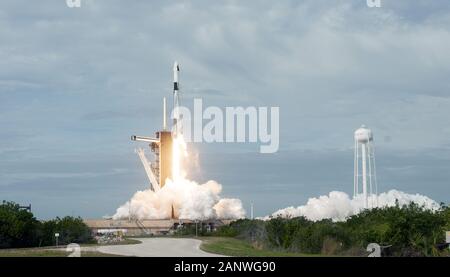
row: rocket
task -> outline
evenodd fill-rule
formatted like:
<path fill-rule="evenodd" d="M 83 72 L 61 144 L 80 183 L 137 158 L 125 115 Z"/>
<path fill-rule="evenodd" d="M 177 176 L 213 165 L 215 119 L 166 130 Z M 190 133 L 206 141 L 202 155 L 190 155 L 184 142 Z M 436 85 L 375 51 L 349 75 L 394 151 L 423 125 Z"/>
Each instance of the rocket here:
<path fill-rule="evenodd" d="M 179 86 L 178 83 L 179 79 L 178 76 L 180 69 L 179 64 L 175 61 L 173 68 L 173 74 L 174 78 L 173 76 L 174 88 L 174 93 L 179 90 Z"/>
<path fill-rule="evenodd" d="M 148 142 L 150 147 L 156 157 L 153 161 L 149 161 L 146 157 L 143 149 L 137 149 L 136 152 L 139 156 L 146 172 L 151 185 L 152 190 L 156 191 L 165 186 L 166 181 L 168 178 L 173 180 L 172 169 L 172 162 L 173 138 L 182 133 L 182 129 L 179 110 L 179 73 L 180 69 L 179 65 L 176 61 L 173 67 L 173 101 L 174 108 L 173 111 L 173 131 L 167 131 L 166 116 L 166 97 L 163 98 L 163 126 L 162 130 L 156 132 L 156 137 L 139 136 L 133 135 L 130 140 L 137 141 Z M 176 217 L 175 216 L 174 208 L 172 206 L 172 218 Z"/>
<path fill-rule="evenodd" d="M 179 63 L 175 61 L 173 68 L 173 86 L 174 84 L 173 91 L 173 106 L 174 104 L 173 111 L 174 116 L 173 121 L 173 126 L 174 134 L 178 136 L 178 131 L 182 130 L 178 130 L 179 114 L 179 109 L 178 111 L 179 105 L 179 87 L 180 89 L 179 82 L 179 76 L 180 68 Z"/>

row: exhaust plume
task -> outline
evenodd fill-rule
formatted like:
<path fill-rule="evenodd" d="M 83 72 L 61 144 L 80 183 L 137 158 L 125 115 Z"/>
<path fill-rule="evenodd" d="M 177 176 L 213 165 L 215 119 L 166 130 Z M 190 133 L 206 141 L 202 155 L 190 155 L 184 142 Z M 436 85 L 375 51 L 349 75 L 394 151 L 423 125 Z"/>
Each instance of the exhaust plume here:
<path fill-rule="evenodd" d="M 172 206 L 173 205 L 175 216 L 181 219 L 199 220 L 216 219 L 236 219 L 243 218 L 245 214 L 242 203 L 239 199 L 229 199 L 219 197 L 223 187 L 218 183 L 214 181 L 209 181 L 202 184 L 182 178 L 174 182 L 168 179 L 165 186 L 156 192 L 150 189 L 136 192 L 130 200 L 117 209 L 113 219 L 126 219 L 130 217 L 134 219 L 166 219 L 171 218 Z"/>
<path fill-rule="evenodd" d="M 305 205 L 296 207 L 288 207 L 275 212 L 270 216 L 263 217 L 264 221 L 276 216 L 287 217 L 296 217 L 303 216 L 312 221 L 318 221 L 324 219 L 331 219 L 334 221 L 344 221 L 350 216 L 355 215 L 364 210 L 364 200 L 362 195 L 351 199 L 347 193 L 337 191 L 333 191 L 326 195 L 315 198 L 310 198 Z M 440 207 L 438 203 L 426 196 L 418 194 L 410 194 L 395 190 L 392 190 L 378 195 L 378 205 L 376 205 L 376 196 L 369 197 L 369 203 L 374 203 L 374 206 L 385 207 L 395 206 L 397 201 L 400 206 L 408 204 L 412 202 L 424 207 L 425 209 L 436 210 Z"/>

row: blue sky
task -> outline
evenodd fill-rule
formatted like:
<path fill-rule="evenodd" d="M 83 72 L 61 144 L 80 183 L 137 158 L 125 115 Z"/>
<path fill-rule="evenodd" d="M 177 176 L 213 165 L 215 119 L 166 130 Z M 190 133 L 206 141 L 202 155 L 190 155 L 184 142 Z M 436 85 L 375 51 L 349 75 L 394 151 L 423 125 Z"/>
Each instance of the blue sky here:
<path fill-rule="evenodd" d="M 333 190 L 352 192 L 353 131 L 363 123 L 373 129 L 376 143 L 379 186 L 381 191 L 396 188 L 406 192 L 424 194 L 438 201 L 448 202 L 450 198 L 450 53 L 450 1 L 428 1 L 384 0 L 382 8 L 368 8 L 365 0 L 337 1 L 151 1 L 83 0 L 79 9 L 69 9 L 63 0 L 18 1 L 5 0 L 0 6 L 0 198 L 26 204 L 31 203 L 36 216 L 45 218 L 70 214 L 93 218 L 112 213 L 136 191 L 147 187 L 145 173 L 134 150 L 137 145 L 128 140 L 131 134 L 152 134 L 161 124 L 161 97 L 171 95 L 172 63 L 177 59 L 182 67 L 183 102 L 190 104 L 195 97 L 203 98 L 204 105 L 229 106 L 280 106 L 280 152 L 272 155 L 258 154 L 259 145 L 228 144 L 192 145 L 200 159 L 200 166 L 191 172 L 191 177 L 199 181 L 213 179 L 222 184 L 224 196 L 241 198 L 248 209 L 251 201 L 255 203 L 256 215 L 264 215 L 286 206 L 303 204 L 308 198 L 321 195 Z"/>

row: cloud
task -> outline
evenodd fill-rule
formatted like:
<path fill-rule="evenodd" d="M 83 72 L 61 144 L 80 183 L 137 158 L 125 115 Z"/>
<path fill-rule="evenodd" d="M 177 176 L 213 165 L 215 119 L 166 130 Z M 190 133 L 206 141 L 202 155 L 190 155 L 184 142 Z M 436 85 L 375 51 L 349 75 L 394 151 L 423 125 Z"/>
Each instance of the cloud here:
<path fill-rule="evenodd" d="M 428 149 L 447 149 L 450 132 L 450 103 L 449 92 L 450 58 L 447 47 L 450 43 L 450 5 L 448 1 L 403 1 L 385 0 L 382 9 L 369 9 L 364 0 L 342 1 L 315 0 L 299 1 L 230 1 L 224 2 L 198 1 L 173 2 L 161 1 L 124 3 L 120 1 L 100 0 L 84 0 L 81 9 L 68 9 L 63 1 L 40 0 L 32 3 L 24 0 L 5 0 L 0 5 L 0 59 L 3 63 L 0 67 L 0 148 L 31 149 L 17 153 L 8 152 L 0 157 L 0 163 L 10 165 L 3 170 L 13 171 L 10 160 L 30 161 L 29 171 L 39 170 L 39 159 L 45 160 L 57 155 L 65 157 L 68 163 L 73 155 L 82 155 L 86 161 L 115 151 L 135 157 L 128 139 L 131 134 L 151 134 L 161 123 L 161 97 L 171 95 L 171 65 L 176 58 L 182 65 L 181 86 L 186 102 L 194 96 L 203 96 L 205 105 L 233 106 L 242 105 L 280 106 L 281 124 L 280 149 L 287 151 L 319 151 L 325 149 L 347 149 L 352 146 L 352 131 L 363 123 L 373 128 L 378 149 L 414 152 L 417 157 Z M 253 151 L 252 145 L 213 146 L 218 152 L 237 153 Z M 214 170 L 234 186 L 241 186 L 233 171 L 222 168 Z M 283 172 L 284 183 L 293 184 L 296 177 L 294 171 Z M 442 163 L 438 156 L 428 161 L 438 169 Z M 397 159 L 397 167 L 409 162 L 409 158 Z M 292 159 L 292 165 L 302 166 L 307 162 Z M 309 173 L 321 180 L 318 168 Z M 261 163 L 255 171 L 264 171 L 267 166 Z M 435 191 L 441 191 L 440 185 L 434 184 Z M 450 177 L 441 170 L 437 175 Z M 426 170 L 421 176 L 430 176 Z"/>

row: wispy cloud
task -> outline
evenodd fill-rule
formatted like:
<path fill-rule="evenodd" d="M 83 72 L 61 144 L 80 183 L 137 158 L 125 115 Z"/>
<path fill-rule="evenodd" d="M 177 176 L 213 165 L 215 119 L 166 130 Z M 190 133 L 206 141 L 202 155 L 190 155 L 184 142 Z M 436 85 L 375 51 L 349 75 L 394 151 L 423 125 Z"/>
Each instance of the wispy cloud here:
<path fill-rule="evenodd" d="M 225 106 L 248 105 L 281 106 L 281 151 L 317 151 L 325 149 L 347 149 L 352 146 L 352 131 L 363 123 L 373 128 L 378 148 L 393 151 L 412 151 L 417 154 L 429 149 L 448 149 L 450 118 L 450 56 L 447 49 L 450 44 L 450 2 L 446 0 L 427 1 L 385 0 L 381 9 L 368 8 L 365 0 L 339 1 L 317 0 L 295 1 L 228 1 L 222 2 L 200 1 L 169 2 L 165 1 L 138 1 L 84 0 L 81 9 L 68 9 L 63 1 L 44 1 L 6 0 L 0 3 L 0 126 L 0 162 L 10 165 L 4 173 L 11 177 L 29 176 L 29 180 L 47 177 L 72 178 L 63 171 L 41 170 L 38 163 L 57 154 L 69 162 L 72 155 L 81 155 L 86 160 L 116 152 L 134 157 L 128 138 L 133 133 L 151 134 L 161 123 L 161 97 L 171 95 L 171 63 L 177 59 L 182 65 L 181 83 L 183 96 L 187 103 L 194 96 L 203 97 L 205 104 Z M 12 161 L 34 161 L 28 169 L 36 174 L 14 173 Z M 252 151 L 252 146 L 215 146 L 215 151 L 230 153 Z M 234 172 L 224 167 L 211 170 L 230 182 L 239 181 Z M 278 170 L 274 175 L 281 174 L 287 183 L 294 183 L 296 172 Z M 77 163 L 79 178 L 96 170 L 87 170 Z M 392 167 L 401 167 L 409 158 L 398 159 Z M 437 154 L 428 163 L 438 165 L 442 163 Z M 307 164 L 294 159 L 291 164 L 302 166 Z M 255 172 L 264 170 L 267 166 L 260 163 Z M 317 173 L 316 183 L 322 179 L 317 169 L 310 169 Z M 248 165 L 237 159 L 233 160 L 242 167 Z M 427 169 L 422 176 L 432 177 Z M 335 183 L 347 181 L 341 176 Z M 446 172 L 438 172 L 443 176 L 450 177 Z M 129 164 L 130 169 L 140 164 Z M 116 162 L 125 157 L 118 155 Z M 247 174 L 248 181 L 255 177 Z"/>

